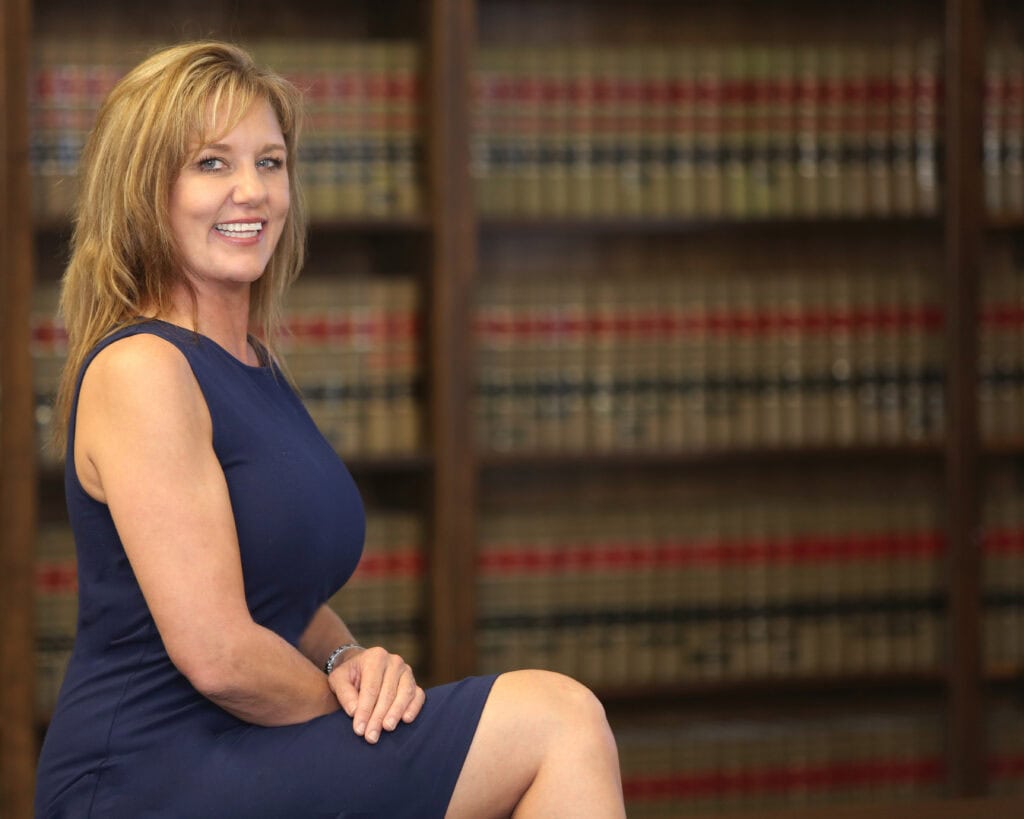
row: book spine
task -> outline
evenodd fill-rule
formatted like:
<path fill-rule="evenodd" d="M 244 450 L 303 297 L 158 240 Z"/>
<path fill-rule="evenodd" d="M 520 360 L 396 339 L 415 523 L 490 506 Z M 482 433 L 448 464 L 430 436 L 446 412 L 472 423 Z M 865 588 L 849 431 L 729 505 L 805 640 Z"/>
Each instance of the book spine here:
<path fill-rule="evenodd" d="M 724 181 L 723 175 L 724 97 L 723 63 L 726 56 L 720 46 L 698 47 L 695 56 L 696 86 L 695 118 L 696 136 L 695 148 L 696 216 L 704 218 L 722 218 L 725 214 Z"/>
<path fill-rule="evenodd" d="M 891 71 L 890 75 L 891 97 L 890 104 L 892 183 L 892 214 L 899 216 L 909 216 L 920 210 L 915 195 L 914 146 L 914 83 L 915 45 L 911 43 L 895 43 L 891 49 Z"/>
<path fill-rule="evenodd" d="M 940 83 L 942 52 L 938 42 L 926 38 L 918 43 L 916 52 L 914 86 L 915 104 L 915 144 L 916 198 L 919 214 L 931 215 L 938 213 L 941 187 L 939 144 L 942 110 L 942 97 Z"/>

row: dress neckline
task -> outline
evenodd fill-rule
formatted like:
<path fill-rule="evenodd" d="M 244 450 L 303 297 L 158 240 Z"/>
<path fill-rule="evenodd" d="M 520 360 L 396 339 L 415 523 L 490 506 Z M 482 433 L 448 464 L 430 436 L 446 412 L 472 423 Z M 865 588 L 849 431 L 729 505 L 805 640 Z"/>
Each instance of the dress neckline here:
<path fill-rule="evenodd" d="M 202 339 L 240 367 L 253 372 L 270 372 L 270 358 L 265 346 L 252 334 L 247 334 L 248 343 L 254 351 L 260 363 L 253 365 L 240 359 L 212 338 L 198 331 L 155 317 L 147 317 L 142 319 L 140 323 L 156 323 L 194 337 Z"/>

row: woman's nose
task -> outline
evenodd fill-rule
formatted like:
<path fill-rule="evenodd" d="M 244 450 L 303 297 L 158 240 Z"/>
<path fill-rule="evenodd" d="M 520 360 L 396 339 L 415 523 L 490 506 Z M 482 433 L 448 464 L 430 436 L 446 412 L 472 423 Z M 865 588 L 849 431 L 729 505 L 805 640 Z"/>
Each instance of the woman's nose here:
<path fill-rule="evenodd" d="M 256 168 L 243 168 L 238 172 L 232 200 L 237 204 L 249 204 L 260 203 L 266 198 L 266 187 L 262 178 Z"/>

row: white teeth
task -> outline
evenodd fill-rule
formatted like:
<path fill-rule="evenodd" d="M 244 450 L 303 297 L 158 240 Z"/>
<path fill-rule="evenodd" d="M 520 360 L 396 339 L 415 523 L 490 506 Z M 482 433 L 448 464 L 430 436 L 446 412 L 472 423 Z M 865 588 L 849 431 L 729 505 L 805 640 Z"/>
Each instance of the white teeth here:
<path fill-rule="evenodd" d="M 223 223 L 215 225 L 215 229 L 231 237 L 239 237 L 250 238 L 256 235 L 261 231 L 263 226 L 261 222 L 254 222 L 252 223 Z"/>

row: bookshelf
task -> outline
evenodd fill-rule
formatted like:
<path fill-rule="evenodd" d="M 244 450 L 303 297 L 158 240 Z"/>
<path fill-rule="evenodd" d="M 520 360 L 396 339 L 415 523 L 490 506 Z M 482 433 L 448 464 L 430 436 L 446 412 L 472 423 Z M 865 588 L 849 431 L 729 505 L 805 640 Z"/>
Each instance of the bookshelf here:
<path fill-rule="evenodd" d="M 676 712 L 765 719 L 775 713 L 839 718 L 877 706 L 895 710 L 922 703 L 928 720 L 905 735 L 921 740 L 918 780 L 890 784 L 898 794 L 977 796 L 993 789 L 985 750 L 990 679 L 997 688 L 1020 677 L 1013 665 L 985 671 L 979 637 L 985 631 L 979 528 L 985 515 L 978 489 L 984 463 L 1021 455 L 1020 438 L 979 442 L 979 285 L 987 241 L 1020 236 L 1020 213 L 1000 213 L 986 220 L 982 173 L 985 4 L 981 0 L 908 0 L 886 19 L 886 36 L 893 42 L 916 42 L 921 35 L 930 47 L 923 49 L 924 88 L 930 69 L 944 87 L 944 120 L 924 103 L 916 149 L 924 168 L 906 168 L 902 148 L 889 169 L 872 165 L 870 128 L 858 144 L 843 145 L 833 122 L 819 113 L 825 142 L 817 183 L 793 191 L 765 190 L 749 198 L 768 172 L 758 156 L 800 158 L 796 144 L 764 146 L 764 134 L 748 123 L 718 143 L 644 144 L 634 123 L 623 131 L 586 130 L 607 113 L 608 98 L 582 103 L 581 125 L 565 97 L 538 87 L 537 79 L 598 62 L 606 78 L 641 81 L 678 71 L 684 96 L 708 101 L 708 64 L 731 80 L 754 78 L 764 65 L 829 59 L 808 46 L 817 40 L 843 44 L 877 41 L 884 3 L 869 3 L 855 19 L 839 5 L 796 0 L 779 5 L 738 0 L 711 9 L 706 3 L 582 2 L 582 0 L 399 0 L 384 13 L 370 0 L 348 3 L 345 12 L 304 0 L 293 7 L 261 2 L 247 5 L 246 17 L 196 0 L 172 0 L 141 19 L 122 16 L 123 0 L 101 0 L 85 16 L 71 0 L 3 0 L 2 730 L 0 730 L 0 808 L 7 816 L 29 815 L 35 729 L 30 678 L 12 671 L 34 666 L 30 633 L 36 529 L 44 530 L 59 506 L 59 477 L 35 455 L 36 408 L 32 403 L 31 294 L 54 284 L 68 225 L 59 213 L 10 207 L 28 201 L 30 104 L 25 94 L 34 58 L 30 42 L 138 43 L 211 35 L 246 40 L 273 29 L 270 54 L 299 63 L 295 71 L 342 72 L 331 45 L 413 44 L 419 74 L 419 206 L 381 210 L 380 202 L 402 201 L 402 189 L 378 199 L 349 189 L 363 211 L 331 202 L 314 211 L 308 271 L 318 283 L 351 282 L 364 274 L 369 280 L 414 286 L 417 296 L 418 445 L 348 458 L 371 508 L 409 512 L 420 522 L 421 560 L 412 583 L 421 605 L 404 637 L 420 636 L 421 675 L 434 682 L 477 672 L 493 656 L 538 658 L 517 646 L 497 656 L 481 615 L 514 620 L 525 612 L 547 621 L 551 599 L 536 601 L 526 592 L 499 588 L 510 576 L 488 576 L 484 557 L 495 548 L 496 561 L 520 558 L 503 551 L 494 511 L 529 510 L 512 516 L 511 540 L 541 550 L 530 538 L 546 521 L 565 525 L 546 505 L 616 474 L 665 488 L 685 476 L 679 495 L 664 490 L 670 507 L 678 498 L 702 497 L 709 517 L 692 525 L 712 528 L 729 518 L 729 504 L 713 504 L 767 478 L 783 486 L 794 472 L 808 477 L 780 502 L 782 542 L 789 543 L 813 513 L 794 501 L 849 470 L 874 476 L 914 472 L 930 503 L 945 550 L 920 563 L 939 589 L 942 616 L 921 627 L 945 647 L 932 644 L 916 667 L 872 666 L 864 644 L 852 666 L 759 666 L 757 651 L 744 653 L 737 673 L 687 673 L 630 683 L 628 668 L 594 682 L 614 719 L 631 714 L 654 723 Z M 757 272 L 717 297 L 731 316 L 749 307 L 737 294 L 752 293 L 758 308 L 770 312 L 777 275 L 802 276 L 801 247 L 854 249 L 867 266 L 829 258 L 837 294 L 884 275 L 878 251 L 905 242 L 930 288 L 898 304 L 945 317 L 938 327 L 911 319 L 893 330 L 889 303 L 862 296 L 919 369 L 895 384 L 902 404 L 919 408 L 929 387 L 938 395 L 942 421 L 874 434 L 854 412 L 853 425 L 870 433 L 844 435 L 838 422 L 828 432 L 805 438 L 736 437 L 731 431 L 713 445 L 680 446 L 653 435 L 609 439 L 598 407 L 592 414 L 572 416 L 533 445 L 504 446 L 479 433 L 482 350 L 494 339 L 480 333 L 480 307 L 490 304 L 519 322 L 552 306 L 575 310 L 572 294 L 544 287 L 545 280 L 583 289 L 597 281 L 615 300 L 634 298 L 624 270 L 651 269 L 654 302 L 675 303 L 658 288 L 698 277 L 701 260 L 740 259 L 711 269 L 715 275 L 749 264 Z M 717 397 L 766 416 L 760 401 L 787 387 L 801 402 L 821 399 L 814 346 L 797 339 L 796 365 L 804 377 L 754 385 L 753 398 L 737 394 L 728 358 Z M 525 91 L 521 103 L 532 118 L 548 117 L 549 131 L 502 126 L 509 100 L 500 96 L 481 120 L 481 87 L 508 71 Z M 684 543 L 688 525 L 639 502 L 624 523 Z M 688 112 L 716 124 L 764 115 L 766 100 L 755 91 L 746 108 Z M 770 326 L 753 339 L 748 360 L 779 367 Z M 765 510 L 753 501 L 735 502 L 740 534 L 756 530 Z M 647 589 L 658 578 L 646 569 L 611 578 L 611 587 Z M 635 621 L 597 620 L 616 644 L 632 642 Z M 344 173 L 323 160 L 331 139 L 318 142 L 306 168 L 312 174 Z M 822 735 L 809 734 L 790 750 L 796 760 L 823 753 Z M 487 301 L 496 282 L 522 283 L 517 302 Z M 675 614 L 659 650 L 671 649 L 694 612 Z M 528 158 L 569 158 L 571 166 L 546 177 Z M 620 178 L 607 159 L 618 149 L 606 143 L 626 134 L 620 157 L 632 171 Z M 574 126 L 592 143 L 582 161 L 566 142 Z M 643 132 L 666 135 L 664 97 L 655 95 L 654 127 Z M 368 604 L 380 579 L 369 572 L 353 594 Z M 871 174 L 887 174 L 889 196 L 872 200 Z M 301 63 L 294 44 L 305 43 L 327 63 Z M 744 43 L 793 43 L 793 51 L 735 48 Z M 574 207 L 594 195 L 595 178 L 607 183 L 593 210 Z M 539 409 L 494 409 L 501 424 Z M 864 528 L 849 522 L 838 541 L 867 538 Z M 682 359 L 696 350 L 686 333 L 674 340 Z M 829 199 L 838 172 L 849 200 Z M 498 372 L 509 365 L 509 348 L 496 344 Z M 399 540 L 393 559 L 407 562 L 410 539 Z M 897 147 L 913 135 L 893 119 Z M 923 375 L 937 362 L 945 375 L 937 384 Z M 781 615 L 784 634 L 798 631 L 788 610 Z M 344 143 L 343 125 L 328 125 L 326 135 Z M 656 157 L 674 161 L 675 187 Z M 853 156 L 852 170 L 836 169 L 835 156 Z M 995 738 L 1011 756 L 1019 751 L 1003 733 Z M 566 372 L 602 363 L 573 361 L 570 351 Z M 707 410 L 679 409 L 701 425 Z M 860 66 L 866 58 L 854 49 L 842 59 Z M 610 314 L 599 302 L 591 330 Z M 331 182 L 318 182 L 317 197 L 330 197 Z M 383 172 L 385 180 L 410 172 L 407 166 Z M 637 663 L 656 667 L 658 654 L 641 656 Z M 622 557 L 613 548 L 598 553 L 612 563 Z M 634 189 L 637 177 L 651 181 L 648 193 Z M 547 549 L 567 551 L 575 534 Z M 321 115 L 333 104 L 328 97 L 316 97 Z M 815 301 L 841 313 L 842 301 Z M 762 580 L 778 567 L 757 564 Z M 584 428 L 574 448 L 561 443 Z M 869 491 L 863 509 L 880 508 Z M 855 332 L 830 343 L 857 343 Z M 587 494 L 578 492 L 578 509 L 588 508 Z M 860 577 L 871 577 L 867 563 L 855 568 Z M 655 403 L 671 403 L 671 395 L 656 393 Z M 676 317 L 684 326 L 690 315 L 679 307 Z"/>

